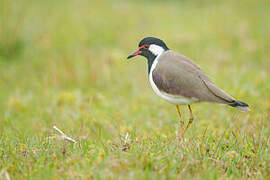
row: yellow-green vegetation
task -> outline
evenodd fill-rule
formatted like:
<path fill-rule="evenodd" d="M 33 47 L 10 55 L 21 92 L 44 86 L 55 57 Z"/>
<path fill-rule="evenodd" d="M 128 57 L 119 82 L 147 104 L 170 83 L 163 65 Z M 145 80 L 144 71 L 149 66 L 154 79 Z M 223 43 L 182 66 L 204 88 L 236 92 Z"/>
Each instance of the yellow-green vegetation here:
<path fill-rule="evenodd" d="M 236 1 L 232 0 L 166 1 L 136 1 L 126 0 L 104 1 L 68 0 L 47 1 L 15 0 L 0 0 L 0 178 L 23 179 L 197 179 L 238 179 L 242 178 L 261 179 L 270 179 L 269 137 L 270 133 L 270 5 L 270 0 L 246 0 Z M 193 105 L 195 120 L 185 136 L 185 141 L 179 143 L 176 133 L 179 127 L 176 108 L 155 95 L 148 82 L 146 60 L 140 56 L 129 61 L 125 58 L 137 48 L 138 41 L 147 36 L 162 38 L 170 48 L 191 58 L 222 88 L 238 99 L 250 104 L 251 112 L 242 113 L 230 107 L 204 103 Z M 59 133 L 53 129 L 54 125 L 78 142 L 77 144 L 55 137 Z M 188 109 L 184 105 L 182 109 L 185 122 L 188 122 Z"/>

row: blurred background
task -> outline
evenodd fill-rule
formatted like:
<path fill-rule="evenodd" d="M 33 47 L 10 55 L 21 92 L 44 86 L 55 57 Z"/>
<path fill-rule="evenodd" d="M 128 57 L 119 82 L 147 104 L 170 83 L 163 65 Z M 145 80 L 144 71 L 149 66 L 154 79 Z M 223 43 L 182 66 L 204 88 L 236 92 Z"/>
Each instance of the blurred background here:
<path fill-rule="evenodd" d="M 169 48 L 191 58 L 223 89 L 240 100 L 249 103 L 252 111 L 248 113 L 240 113 L 231 108 L 204 103 L 194 105 L 195 122 L 186 136 L 196 136 L 202 134 L 206 128 L 214 135 L 221 135 L 228 129 L 235 129 L 241 132 L 247 132 L 255 134 L 261 134 L 265 137 L 269 136 L 270 98 L 270 25 L 269 21 L 270 13 L 270 0 L 243 0 L 239 1 L 229 0 L 168 1 L 94 0 L 49 0 L 45 1 L 21 0 L 0 0 L 0 130 L 2 141 L 1 147 L 3 151 L 7 148 L 6 144 L 33 146 L 42 139 L 52 134 L 50 128 L 55 125 L 77 138 L 87 137 L 87 141 L 93 141 L 102 135 L 101 139 L 107 142 L 127 132 L 133 133 L 135 137 L 156 136 L 173 137 L 177 128 L 178 118 L 174 107 L 156 96 L 152 90 L 148 81 L 146 60 L 142 57 L 137 57 L 131 60 L 126 60 L 127 56 L 137 48 L 140 40 L 145 37 L 150 36 L 157 37 L 165 41 Z M 12 164 L 17 167 L 15 159 L 14 162 L 2 162 L 2 167 Z M 187 107 L 183 107 L 184 117 L 188 119 Z M 21 168 L 28 172 L 33 172 L 25 167 Z M 11 172 L 20 172 L 15 167 Z"/>

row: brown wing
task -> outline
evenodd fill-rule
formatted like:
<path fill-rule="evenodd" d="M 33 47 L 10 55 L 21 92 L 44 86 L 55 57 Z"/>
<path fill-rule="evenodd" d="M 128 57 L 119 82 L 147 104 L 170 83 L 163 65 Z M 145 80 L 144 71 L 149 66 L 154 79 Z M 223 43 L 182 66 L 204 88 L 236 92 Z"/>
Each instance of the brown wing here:
<path fill-rule="evenodd" d="M 186 57 L 178 54 L 172 51 L 167 51 L 160 56 L 159 61 L 157 65 L 152 74 L 153 80 L 157 86 L 160 90 L 170 94 L 183 96 L 189 98 L 195 98 L 201 101 L 205 101 L 225 104 L 229 104 L 235 101 L 235 99 L 216 86 L 204 72 L 192 61 Z"/>

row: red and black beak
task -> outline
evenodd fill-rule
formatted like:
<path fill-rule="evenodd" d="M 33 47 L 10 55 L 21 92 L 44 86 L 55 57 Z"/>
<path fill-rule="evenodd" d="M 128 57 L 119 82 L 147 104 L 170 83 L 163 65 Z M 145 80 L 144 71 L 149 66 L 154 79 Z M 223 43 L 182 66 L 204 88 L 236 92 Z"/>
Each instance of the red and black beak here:
<path fill-rule="evenodd" d="M 127 59 L 129 59 L 136 56 L 141 54 L 143 51 L 141 50 L 146 50 L 150 47 L 149 46 L 148 44 L 143 44 L 145 45 L 140 46 L 137 51 L 136 51 L 127 57 Z"/>
<path fill-rule="evenodd" d="M 140 49 L 139 47 L 139 49 L 127 57 L 127 59 L 129 59 L 138 55 L 142 53 L 142 51 Z"/>

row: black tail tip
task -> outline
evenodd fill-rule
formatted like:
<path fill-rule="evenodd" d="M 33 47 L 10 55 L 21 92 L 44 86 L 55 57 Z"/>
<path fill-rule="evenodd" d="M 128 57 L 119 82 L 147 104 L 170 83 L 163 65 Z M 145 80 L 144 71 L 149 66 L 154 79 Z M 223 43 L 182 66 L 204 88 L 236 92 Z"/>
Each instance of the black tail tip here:
<path fill-rule="evenodd" d="M 229 105 L 238 109 L 241 111 L 247 112 L 250 111 L 249 107 L 248 109 L 249 105 L 243 102 L 239 101 L 234 101 L 233 103 L 229 104 Z"/>
<path fill-rule="evenodd" d="M 249 105 L 243 102 L 240 101 L 236 101 L 231 104 L 229 104 L 230 106 L 235 107 L 239 106 L 242 107 L 248 107 Z"/>

